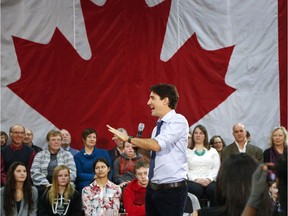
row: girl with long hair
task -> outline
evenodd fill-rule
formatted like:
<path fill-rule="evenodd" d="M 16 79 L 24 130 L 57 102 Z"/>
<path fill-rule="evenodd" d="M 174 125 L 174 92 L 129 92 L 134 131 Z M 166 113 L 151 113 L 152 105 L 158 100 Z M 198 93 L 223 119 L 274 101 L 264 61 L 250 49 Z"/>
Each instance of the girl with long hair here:
<path fill-rule="evenodd" d="M 81 195 L 77 192 L 73 186 L 70 181 L 70 171 L 68 167 L 64 165 L 58 165 L 53 172 L 52 180 L 52 184 L 44 193 L 40 198 L 39 203 L 38 216 L 42 216 L 46 215 L 53 216 L 51 215 L 76 216 L 82 216 L 82 206 Z"/>
<path fill-rule="evenodd" d="M 36 188 L 31 185 L 31 180 L 25 164 L 21 162 L 13 162 L 9 168 L 7 175 L 7 182 L 5 186 L 0 189 L 1 197 L 1 215 L 4 216 L 36 216 L 37 210 L 37 201 L 38 193 Z"/>
<path fill-rule="evenodd" d="M 103 158 L 99 158 L 94 162 L 93 166 L 96 174 L 96 178 L 90 185 L 83 188 L 82 193 L 83 208 L 84 210 L 85 216 L 103 216 L 115 214 L 118 215 L 119 207 L 120 209 L 121 188 L 117 185 L 112 182 L 108 180 L 108 174 L 110 171 L 110 164 L 107 159 Z"/>

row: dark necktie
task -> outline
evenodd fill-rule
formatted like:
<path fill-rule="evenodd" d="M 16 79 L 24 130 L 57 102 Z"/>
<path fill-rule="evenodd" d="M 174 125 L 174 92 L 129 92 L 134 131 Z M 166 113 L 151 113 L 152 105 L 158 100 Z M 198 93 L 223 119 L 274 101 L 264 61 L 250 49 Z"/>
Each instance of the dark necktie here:
<path fill-rule="evenodd" d="M 150 160 L 150 165 L 148 177 L 150 181 L 151 180 L 154 174 L 155 161 L 156 153 L 157 152 L 153 151 L 152 152 Z M 156 133 L 155 137 L 159 135 L 160 133 L 161 127 L 163 123 L 163 121 L 159 121 L 158 123 L 157 121 L 157 126 Z"/>

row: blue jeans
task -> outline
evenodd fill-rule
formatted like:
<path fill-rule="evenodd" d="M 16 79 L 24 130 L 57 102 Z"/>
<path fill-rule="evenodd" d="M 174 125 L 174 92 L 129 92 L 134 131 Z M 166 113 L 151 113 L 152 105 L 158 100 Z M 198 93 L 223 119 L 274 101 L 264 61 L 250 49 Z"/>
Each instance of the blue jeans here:
<path fill-rule="evenodd" d="M 182 216 L 186 202 L 187 197 L 188 193 L 188 186 L 178 187 L 177 188 L 165 189 L 154 190 L 152 189 L 148 186 L 146 189 L 146 201 L 145 205 L 146 211 L 146 216 Z"/>

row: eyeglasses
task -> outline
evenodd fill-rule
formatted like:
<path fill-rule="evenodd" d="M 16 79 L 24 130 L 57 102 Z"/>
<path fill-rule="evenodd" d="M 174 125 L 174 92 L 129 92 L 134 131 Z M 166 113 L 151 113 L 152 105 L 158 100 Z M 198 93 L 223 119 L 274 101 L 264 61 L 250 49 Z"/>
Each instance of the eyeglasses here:
<path fill-rule="evenodd" d="M 19 135 L 20 133 L 20 135 L 24 135 L 25 133 L 26 132 L 13 131 L 11 131 L 11 133 Z"/>

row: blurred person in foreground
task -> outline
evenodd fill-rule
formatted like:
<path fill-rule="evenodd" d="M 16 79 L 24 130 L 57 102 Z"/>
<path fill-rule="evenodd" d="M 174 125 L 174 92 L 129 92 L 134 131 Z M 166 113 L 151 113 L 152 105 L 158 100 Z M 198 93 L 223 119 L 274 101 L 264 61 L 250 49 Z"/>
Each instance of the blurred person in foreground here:
<path fill-rule="evenodd" d="M 280 157 L 276 164 L 270 163 L 260 164 L 255 172 L 254 172 L 252 180 L 252 187 L 250 195 L 243 212 L 241 216 L 253 216 L 257 215 L 257 211 L 261 210 L 265 206 L 260 204 L 263 200 L 263 196 L 266 196 L 267 182 L 267 174 L 271 174 L 271 170 L 275 169 L 277 186 L 279 191 L 279 199 L 281 207 L 281 211 L 280 216 L 287 216 L 287 151 L 282 157 Z"/>

